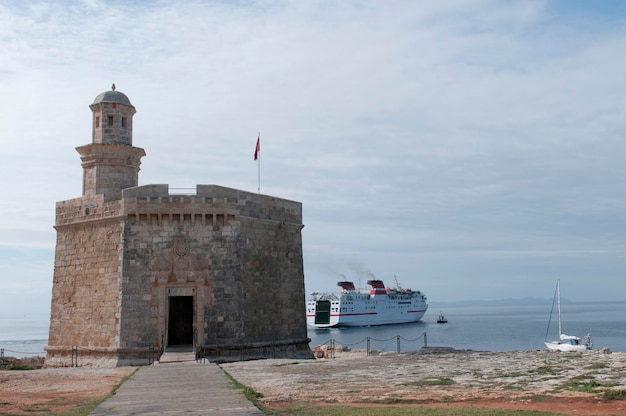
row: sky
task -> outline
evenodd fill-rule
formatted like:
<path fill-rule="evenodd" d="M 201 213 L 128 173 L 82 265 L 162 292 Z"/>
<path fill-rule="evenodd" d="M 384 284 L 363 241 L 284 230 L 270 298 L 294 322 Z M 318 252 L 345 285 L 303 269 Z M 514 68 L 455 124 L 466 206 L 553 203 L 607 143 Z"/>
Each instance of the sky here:
<path fill-rule="evenodd" d="M 195 188 L 196 184 L 215 184 L 257 193 L 259 165 L 252 159 L 258 135 L 261 142 L 260 193 L 302 202 L 305 292 L 335 292 L 338 279 L 349 279 L 362 288 L 373 275 L 389 284 L 426 292 L 432 306 L 440 302 L 536 297 L 551 299 L 557 279 L 561 279 L 562 296 L 577 302 L 625 300 L 626 288 L 626 105 L 626 1 L 519 0 L 375 1 L 56 1 L 7 0 L 0 3 L 0 141 L 2 192 L 0 203 L 0 313 L 49 313 L 55 250 L 55 202 L 82 196 L 82 169 L 76 147 L 91 143 L 91 102 L 114 83 L 135 105 L 133 145 L 145 149 L 138 184 L 168 184 L 172 188 Z"/>

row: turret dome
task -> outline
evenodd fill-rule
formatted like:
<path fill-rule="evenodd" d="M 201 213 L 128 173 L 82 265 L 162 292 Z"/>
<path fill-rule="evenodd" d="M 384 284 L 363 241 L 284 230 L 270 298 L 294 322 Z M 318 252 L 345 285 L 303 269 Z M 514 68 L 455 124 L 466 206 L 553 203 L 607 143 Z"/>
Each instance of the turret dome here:
<path fill-rule="evenodd" d="M 131 107 L 133 107 L 128 97 L 123 93 L 116 90 L 115 84 L 112 85 L 112 90 L 104 92 L 98 95 L 94 100 L 93 104 L 106 103 L 111 103 L 122 104 Z"/>

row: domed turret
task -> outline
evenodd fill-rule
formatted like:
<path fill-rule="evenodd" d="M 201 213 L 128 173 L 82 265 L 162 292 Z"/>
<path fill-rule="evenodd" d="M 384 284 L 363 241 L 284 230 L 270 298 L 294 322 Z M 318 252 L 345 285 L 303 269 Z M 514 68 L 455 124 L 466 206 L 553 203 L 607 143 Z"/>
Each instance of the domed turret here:
<path fill-rule="evenodd" d="M 125 94 L 116 90 L 115 84 L 113 84 L 111 91 L 104 92 L 98 95 L 94 100 L 93 104 L 106 103 L 113 103 L 125 105 L 134 108 Z"/>
<path fill-rule="evenodd" d="M 116 90 L 114 83 L 111 90 L 102 93 L 98 95 L 90 106 L 93 114 L 92 142 L 100 144 L 123 144 L 132 146 L 132 119 L 137 110 L 131 103 L 128 97 L 123 93 Z"/>

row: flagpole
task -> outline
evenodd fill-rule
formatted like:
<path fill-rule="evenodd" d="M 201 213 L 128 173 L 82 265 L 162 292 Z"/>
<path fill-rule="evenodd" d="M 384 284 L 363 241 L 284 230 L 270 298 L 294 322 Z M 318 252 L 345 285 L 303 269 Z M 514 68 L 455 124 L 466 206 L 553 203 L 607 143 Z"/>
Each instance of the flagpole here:
<path fill-rule="evenodd" d="M 260 132 L 259 130 L 258 137 L 258 141 L 259 145 L 258 152 L 258 193 L 260 193 L 260 170 L 261 160 L 260 141 Z"/>

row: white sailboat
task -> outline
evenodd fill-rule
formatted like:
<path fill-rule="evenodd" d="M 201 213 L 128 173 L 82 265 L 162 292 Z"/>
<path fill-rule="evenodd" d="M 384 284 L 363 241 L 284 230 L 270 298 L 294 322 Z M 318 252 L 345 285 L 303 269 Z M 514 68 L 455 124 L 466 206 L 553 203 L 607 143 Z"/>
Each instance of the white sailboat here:
<path fill-rule="evenodd" d="M 560 288 L 560 278 L 557 281 L 557 290 L 555 295 L 558 301 L 559 340 L 553 341 L 543 341 L 548 349 L 569 352 L 581 352 L 592 349 L 592 344 L 590 335 L 588 334 L 584 338 L 563 334 L 562 330 L 561 315 Z M 548 324 L 548 328 L 546 332 L 546 340 L 549 330 L 552 313 L 551 309 L 550 319 Z M 553 301 L 553 307 L 554 305 L 554 299 Z"/>

